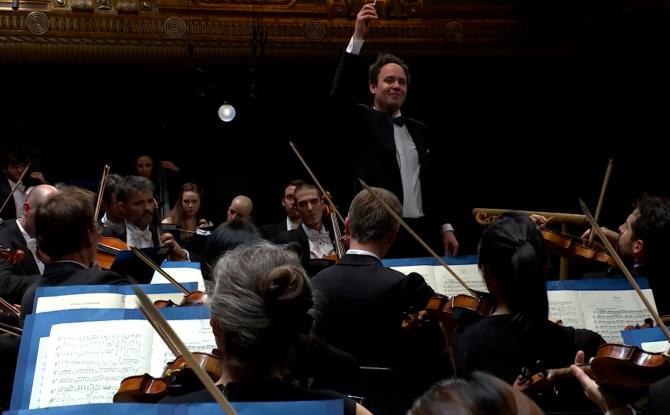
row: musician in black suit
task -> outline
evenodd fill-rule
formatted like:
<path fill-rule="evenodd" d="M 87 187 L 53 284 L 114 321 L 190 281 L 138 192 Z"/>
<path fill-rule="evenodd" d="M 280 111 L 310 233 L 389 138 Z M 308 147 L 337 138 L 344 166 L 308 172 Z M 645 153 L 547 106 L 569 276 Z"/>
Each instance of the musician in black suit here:
<path fill-rule="evenodd" d="M 138 176 L 125 176 L 118 186 L 117 200 L 121 203 L 122 210 L 125 215 L 125 226 L 107 228 L 103 229 L 103 235 L 117 238 L 127 243 L 129 247 L 146 248 L 171 245 L 172 249 L 173 260 L 189 260 L 190 254 L 177 243 L 172 234 L 168 233 L 160 234 L 157 226 L 152 223 L 157 204 L 154 198 L 154 185 L 149 179 Z"/>
<path fill-rule="evenodd" d="M 328 226 L 323 222 L 324 210 L 321 191 L 314 184 L 305 183 L 295 188 L 294 195 L 294 200 L 302 219 L 302 224 L 293 230 L 283 232 L 273 240 L 277 243 L 295 243 L 300 244 L 302 263 L 310 276 L 332 264 L 324 257 L 332 257 L 335 253 L 334 236 L 332 226 Z"/>
<path fill-rule="evenodd" d="M 38 256 L 35 235 L 35 212 L 57 189 L 50 185 L 40 185 L 30 189 L 24 203 L 22 216 L 17 219 L 5 221 L 0 228 L 0 246 L 14 250 L 21 249 L 25 255 L 22 261 L 11 264 L 4 259 L 0 258 L 0 297 L 13 304 L 20 303 L 24 293 L 29 286 L 39 279 L 39 275 L 44 271 L 44 264 Z"/>
<path fill-rule="evenodd" d="M 343 350 L 353 354 L 362 366 L 390 367 L 413 378 L 411 384 L 418 388 L 412 392 L 422 392 L 421 388 L 443 377 L 448 371 L 448 360 L 442 352 L 445 340 L 437 325 L 428 324 L 419 331 L 403 331 L 401 324 L 405 313 L 412 310 L 417 311 L 423 309 L 434 292 L 419 274 L 413 273 L 406 276 L 400 272 L 384 267 L 381 260 L 395 240 L 399 227 L 395 220 L 367 190 L 363 190 L 353 200 L 344 226 L 350 235 L 350 248 L 337 264 L 318 273 L 313 279 L 321 315 L 317 331 L 323 340 Z M 373 187 L 374 192 L 398 214 L 402 209 L 397 197 L 387 190 Z"/>
<path fill-rule="evenodd" d="M 32 172 L 19 182 L 20 179 L 29 162 L 27 155 L 20 151 L 13 149 L 2 153 L 0 160 L 0 166 L 2 173 L 0 176 L 0 206 L 5 205 L 0 214 L 0 219 L 5 220 L 19 217 L 22 213 L 27 190 L 30 186 L 46 183 L 43 174 L 37 170 Z M 15 191 L 10 198 L 11 190 L 18 182 Z"/>
<path fill-rule="evenodd" d="M 25 292 L 22 302 L 22 317 L 33 312 L 34 297 L 37 287 L 71 285 L 122 284 L 130 283 L 129 279 L 113 272 L 89 267 L 95 260 L 99 235 L 94 216 L 95 196 L 91 191 L 73 187 L 68 187 L 60 190 L 39 207 L 35 215 L 35 229 L 38 248 L 50 258 L 50 262 L 46 264 L 42 277 Z"/>
<path fill-rule="evenodd" d="M 284 188 L 281 202 L 286 214 L 286 218 L 280 222 L 261 226 L 260 230 L 263 237 L 268 240 L 273 240 L 281 233 L 298 228 L 302 222 L 300 211 L 297 208 L 294 198 L 294 192 L 296 187 L 305 183 L 303 180 L 297 179 L 288 182 Z"/>
<path fill-rule="evenodd" d="M 407 65 L 394 55 L 381 54 L 370 68 L 369 77 L 369 89 L 374 97 L 373 107 L 355 103 L 355 72 L 359 62 L 359 55 L 370 21 L 378 17 L 373 4 L 365 4 L 358 14 L 354 34 L 338 66 L 331 95 L 338 107 L 351 109 L 346 115 L 348 131 L 343 136 L 348 137 L 353 168 L 355 193 L 361 188 L 357 178 L 361 178 L 369 185 L 384 188 L 394 193 L 403 204 L 402 213 L 412 228 L 434 246 L 442 245 L 444 255 L 457 255 L 458 244 L 451 225 L 447 221 L 444 209 L 431 173 L 431 150 L 429 129 L 421 122 L 401 115 L 401 107 L 404 103 L 410 79 Z M 388 256 L 426 256 L 426 251 L 402 230 L 397 241 Z"/>

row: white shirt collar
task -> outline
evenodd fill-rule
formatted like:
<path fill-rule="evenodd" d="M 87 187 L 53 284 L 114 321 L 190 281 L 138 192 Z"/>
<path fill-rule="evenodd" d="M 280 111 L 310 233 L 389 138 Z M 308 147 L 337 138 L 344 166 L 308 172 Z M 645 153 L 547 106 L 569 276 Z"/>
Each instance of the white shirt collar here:
<path fill-rule="evenodd" d="M 297 228 L 302 224 L 301 219 L 297 220 L 298 221 L 293 221 L 287 216 L 286 220 L 286 224 L 287 230 L 292 230 Z"/>
<path fill-rule="evenodd" d="M 376 254 L 372 252 L 366 250 L 358 249 L 348 249 L 345 254 L 358 255 L 365 255 L 374 257 L 381 261 L 381 258 Z"/>

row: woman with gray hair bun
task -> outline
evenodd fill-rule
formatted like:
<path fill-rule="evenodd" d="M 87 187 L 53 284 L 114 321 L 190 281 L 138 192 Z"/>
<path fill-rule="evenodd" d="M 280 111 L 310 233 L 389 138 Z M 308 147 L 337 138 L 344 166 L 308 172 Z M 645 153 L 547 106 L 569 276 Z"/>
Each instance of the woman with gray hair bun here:
<path fill-rule="evenodd" d="M 310 332 L 312 325 L 311 311 L 313 304 L 313 296 L 311 284 L 295 252 L 262 240 L 252 244 L 244 245 L 226 253 L 218 262 L 212 273 L 216 284 L 210 299 L 211 324 L 218 347 L 222 354 L 222 376 L 218 383 L 229 401 L 295 401 L 344 399 L 344 415 L 357 415 L 371 414 L 365 408 L 346 397 L 335 392 L 305 390 L 283 379 L 292 349 L 297 345 L 300 335 Z M 161 402 L 196 402 L 213 401 L 205 390 L 179 396 L 168 397 Z"/>

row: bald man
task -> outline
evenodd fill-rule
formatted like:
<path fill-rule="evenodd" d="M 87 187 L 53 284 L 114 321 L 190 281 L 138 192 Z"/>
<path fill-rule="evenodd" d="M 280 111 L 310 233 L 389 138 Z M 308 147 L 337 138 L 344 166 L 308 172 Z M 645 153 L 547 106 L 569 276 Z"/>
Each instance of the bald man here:
<path fill-rule="evenodd" d="M 22 217 L 4 222 L 0 228 L 0 245 L 13 250 L 20 249 L 24 251 L 25 259 L 13 265 L 0 257 L 0 296 L 12 304 L 20 303 L 24 292 L 30 285 L 38 279 L 44 269 L 44 264 L 37 255 L 35 239 L 35 213 L 39 206 L 43 205 L 58 189 L 50 185 L 39 185 L 28 190 L 23 206 Z"/>
<path fill-rule="evenodd" d="M 253 209 L 253 204 L 251 199 L 243 195 L 239 195 L 234 198 L 231 203 L 228 209 L 227 216 L 227 220 L 230 221 L 237 220 L 247 222 L 252 222 L 251 214 Z"/>

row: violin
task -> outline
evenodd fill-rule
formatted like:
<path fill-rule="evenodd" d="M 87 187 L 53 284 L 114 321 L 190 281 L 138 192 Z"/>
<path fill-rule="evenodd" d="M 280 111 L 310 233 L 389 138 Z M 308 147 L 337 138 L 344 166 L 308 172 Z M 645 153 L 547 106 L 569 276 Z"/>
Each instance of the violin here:
<path fill-rule="evenodd" d="M 665 377 L 670 375 L 670 360 L 665 354 L 646 352 L 635 346 L 612 344 L 607 343 L 600 346 L 595 357 L 591 360 L 590 365 L 579 366 L 601 386 L 633 395 L 645 392 L 651 384 Z M 559 379 L 572 376 L 571 368 L 550 369 L 546 371 L 542 370 L 532 374 L 524 368 L 521 376 L 516 385 L 521 390 L 528 394 L 535 394 L 540 393 Z"/>
<path fill-rule="evenodd" d="M 180 394 L 191 392 L 202 388 L 202 384 L 195 375 L 188 367 L 184 358 L 180 356 L 174 360 L 167 363 L 161 377 L 157 378 L 147 374 L 131 376 L 122 380 L 119 388 L 113 399 L 113 403 L 155 403 L 167 396 L 168 391 L 178 389 Z M 221 366 L 221 354 L 217 349 L 209 353 L 196 352 L 192 353 L 198 364 L 214 382 L 218 381 L 222 375 Z"/>
<path fill-rule="evenodd" d="M 0 245 L 0 257 L 7 261 L 11 265 L 15 264 L 22 261 L 25 257 L 25 252 L 20 249 L 13 250 L 4 246 Z"/>
<path fill-rule="evenodd" d="M 120 239 L 113 237 L 100 236 L 97 245 L 96 262 L 104 269 L 111 269 L 111 266 L 117 254 L 121 251 L 129 250 L 128 245 Z"/>
<path fill-rule="evenodd" d="M 594 243 L 590 245 L 584 242 L 579 238 L 567 235 L 546 228 L 541 230 L 546 247 L 562 256 L 582 261 L 595 261 L 607 264 L 611 267 L 617 267 L 617 264 L 613 257 L 602 247 Z"/>
<path fill-rule="evenodd" d="M 342 241 L 342 236 L 338 220 L 337 211 L 332 200 L 330 193 L 326 191 L 323 194 L 324 213 L 328 215 L 330 218 L 334 236 L 334 240 L 335 254 L 327 256 L 325 258 L 336 262 L 340 260 L 346 251 Z"/>
<path fill-rule="evenodd" d="M 463 294 L 458 294 L 450 299 L 446 296 L 438 294 L 434 295 L 429 299 L 425 309 L 417 313 L 410 314 L 409 317 L 403 320 L 402 327 L 406 329 L 414 327 L 429 316 L 435 320 L 444 324 L 452 324 L 460 320 L 466 316 L 473 316 L 479 318 L 487 316 L 491 313 L 494 308 L 494 303 L 492 298 L 489 294 L 483 293 L 478 293 L 479 297 Z"/>
<path fill-rule="evenodd" d="M 167 380 L 163 378 L 157 378 L 145 373 L 146 374 L 127 377 L 122 380 L 119 388 L 113 399 L 113 403 L 155 403 L 167 396 L 168 386 Z"/>

